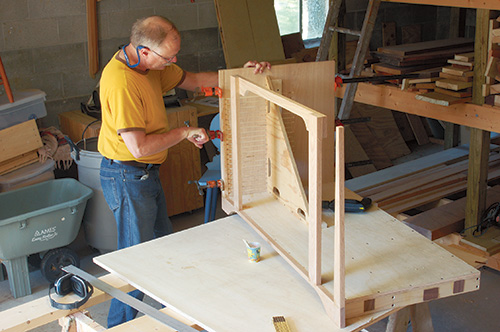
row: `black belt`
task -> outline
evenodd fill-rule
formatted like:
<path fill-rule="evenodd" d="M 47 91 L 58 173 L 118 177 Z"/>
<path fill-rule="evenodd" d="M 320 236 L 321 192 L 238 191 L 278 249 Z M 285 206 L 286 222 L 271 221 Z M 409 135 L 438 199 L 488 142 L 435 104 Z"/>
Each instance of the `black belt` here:
<path fill-rule="evenodd" d="M 111 159 L 105 157 L 106 159 L 110 161 L 111 164 L 115 163 L 129 166 L 147 169 L 150 169 L 155 167 L 158 168 L 162 165 L 160 164 L 153 164 L 143 163 L 136 161 L 123 161 Z"/>

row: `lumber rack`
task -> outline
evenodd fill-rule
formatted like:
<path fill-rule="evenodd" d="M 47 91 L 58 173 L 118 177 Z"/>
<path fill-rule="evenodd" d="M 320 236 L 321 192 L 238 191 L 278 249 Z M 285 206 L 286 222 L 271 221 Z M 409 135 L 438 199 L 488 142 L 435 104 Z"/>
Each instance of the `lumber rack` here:
<path fill-rule="evenodd" d="M 453 147 L 454 142 L 453 135 L 450 131 L 456 130 L 455 124 L 471 127 L 470 144 L 470 152 L 467 191 L 466 215 L 465 228 L 470 229 L 479 223 L 483 212 L 486 208 L 486 179 L 488 175 L 488 155 L 490 140 L 490 132 L 500 132 L 499 109 L 485 105 L 482 90 L 487 62 L 489 25 L 491 11 L 500 9 L 500 2 L 495 0 L 482 1 L 470 0 L 445 1 L 429 0 L 382 0 L 387 2 L 454 7 L 459 8 L 476 8 L 476 25 L 474 67 L 474 78 L 472 103 L 445 107 L 429 104 L 415 99 L 415 94 L 403 91 L 396 91 L 390 87 L 376 86 L 363 83 L 356 84 L 358 88 L 350 87 L 336 90 L 336 97 L 343 98 L 342 105 L 352 97 L 354 101 L 378 106 L 407 113 L 444 121 L 449 124 L 445 134 L 451 140 L 444 146 Z M 329 58 L 339 58 L 339 49 L 337 45 L 332 45 L 333 52 Z M 341 108 L 341 114 L 345 116 L 347 108 Z M 331 9 L 334 1 L 330 1 Z M 465 236 L 472 234 L 468 231 Z"/>

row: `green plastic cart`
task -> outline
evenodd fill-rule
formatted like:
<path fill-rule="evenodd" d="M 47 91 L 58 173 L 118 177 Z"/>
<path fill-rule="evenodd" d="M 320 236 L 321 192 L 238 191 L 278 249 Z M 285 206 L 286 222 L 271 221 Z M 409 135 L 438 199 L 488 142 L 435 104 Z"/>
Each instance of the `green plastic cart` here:
<path fill-rule="evenodd" d="M 65 247 L 74 241 L 79 231 L 87 201 L 93 194 L 92 190 L 71 177 L 47 181 L 8 192 L 0 193 L 0 259 L 6 268 L 11 291 L 15 298 L 31 294 L 27 256 L 37 253 L 42 257 L 40 269 L 45 278 L 50 282 L 54 281 L 62 274 L 61 267 L 71 264 L 79 267 L 79 257 L 73 250 Z"/>

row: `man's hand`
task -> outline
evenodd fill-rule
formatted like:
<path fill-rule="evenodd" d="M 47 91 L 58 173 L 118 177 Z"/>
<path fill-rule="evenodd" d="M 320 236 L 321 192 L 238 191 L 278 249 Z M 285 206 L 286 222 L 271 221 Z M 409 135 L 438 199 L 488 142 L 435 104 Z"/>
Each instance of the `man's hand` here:
<path fill-rule="evenodd" d="M 249 61 L 246 64 L 245 62 L 244 68 L 255 68 L 254 73 L 255 74 L 263 73 L 266 68 L 269 69 L 271 69 L 271 64 L 268 62 Z"/>
<path fill-rule="evenodd" d="M 189 131 L 188 132 L 187 139 L 200 149 L 203 147 L 203 144 L 209 141 L 209 138 L 204 128 L 188 127 Z"/>

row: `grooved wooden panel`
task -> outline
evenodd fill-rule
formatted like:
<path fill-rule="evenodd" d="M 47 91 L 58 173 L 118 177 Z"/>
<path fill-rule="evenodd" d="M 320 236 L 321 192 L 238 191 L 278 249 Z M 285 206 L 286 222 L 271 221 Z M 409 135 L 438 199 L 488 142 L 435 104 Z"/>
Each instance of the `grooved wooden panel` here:
<path fill-rule="evenodd" d="M 199 149 L 190 142 L 185 140 L 169 149 L 167 158 L 160 168 L 160 178 L 166 198 L 168 214 L 170 216 L 194 210 L 203 207 L 203 196 L 200 195 L 195 184 L 188 184 L 188 181 L 196 181 L 201 177 L 200 154 Z M 184 106 L 177 108 L 167 108 L 167 113 L 170 129 L 185 126 L 184 121 L 189 121 L 190 126 L 196 127 L 198 125 L 196 108 L 191 106 Z"/>

